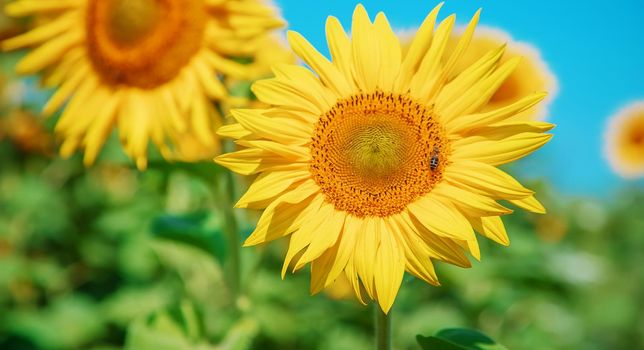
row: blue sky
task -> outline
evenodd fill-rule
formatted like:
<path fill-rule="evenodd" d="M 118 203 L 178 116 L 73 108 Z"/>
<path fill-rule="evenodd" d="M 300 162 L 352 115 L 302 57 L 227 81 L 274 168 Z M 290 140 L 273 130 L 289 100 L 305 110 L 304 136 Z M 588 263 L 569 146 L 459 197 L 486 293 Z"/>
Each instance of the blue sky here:
<path fill-rule="evenodd" d="M 627 103 L 644 97 L 644 0 L 586 1 L 557 1 L 553 0 L 527 1 L 496 0 L 482 1 L 461 0 L 457 1 L 447 0 L 441 11 L 441 18 L 456 12 L 459 24 L 466 23 L 479 7 L 483 8 L 480 24 L 501 28 L 510 33 L 514 39 L 531 43 L 538 48 L 559 81 L 559 92 L 551 106 L 548 120 L 557 124 L 552 141 L 522 163 L 524 175 L 531 178 L 545 177 L 552 180 L 556 190 L 565 194 L 598 196 L 603 197 L 626 184 L 612 173 L 602 157 L 602 136 L 607 117 Z M 352 12 L 358 1 L 320 1 L 276 0 L 290 28 L 301 33 L 326 54 L 324 23 L 328 15 L 335 15 L 348 29 Z M 403 29 L 417 27 L 438 1 L 405 1 L 361 0 L 372 17 L 379 11 L 384 11 L 394 28 Z"/>

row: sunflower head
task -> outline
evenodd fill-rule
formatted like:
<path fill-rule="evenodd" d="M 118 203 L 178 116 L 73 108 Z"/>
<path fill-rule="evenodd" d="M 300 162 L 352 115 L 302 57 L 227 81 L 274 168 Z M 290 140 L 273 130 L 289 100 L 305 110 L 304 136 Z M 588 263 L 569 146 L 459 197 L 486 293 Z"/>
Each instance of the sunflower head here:
<path fill-rule="evenodd" d="M 606 156 L 612 169 L 618 174 L 626 178 L 639 178 L 644 177 L 644 101 L 636 101 L 626 106 L 611 117 L 605 135 L 605 143 L 604 148 Z"/>
<path fill-rule="evenodd" d="M 44 85 L 57 89 L 44 108 L 45 116 L 63 110 L 55 129 L 63 140 L 61 152 L 66 157 L 80 148 L 85 150 L 84 160 L 87 165 L 93 163 L 108 135 L 116 127 L 125 150 L 141 169 L 146 167 L 148 145 L 151 141 L 168 157 L 173 158 L 185 146 L 176 144 L 178 139 L 191 138 L 191 149 L 218 151 L 218 141 L 215 132 L 222 119 L 211 103 L 225 101 L 229 96 L 221 77 L 247 78 L 249 69 L 232 58 L 243 56 L 253 56 L 272 29 L 282 26 L 283 22 L 277 18 L 274 9 L 257 0 L 82 0 L 48 1 L 17 0 L 6 7 L 6 13 L 16 17 L 34 15 L 38 24 L 33 30 L 4 41 L 1 46 L 6 50 L 26 47 L 33 48 L 16 67 L 18 72 L 26 74 L 44 72 Z"/>
<path fill-rule="evenodd" d="M 485 109 L 491 98 L 519 64 L 518 58 L 501 61 L 506 47 L 499 46 L 483 54 L 467 68 L 458 70 L 472 37 L 479 15 L 478 11 L 451 52 L 446 53 L 455 19 L 450 15 L 434 29 L 440 6 L 431 11 L 404 53 L 384 14 L 380 12 L 372 22 L 361 4 L 354 11 L 350 39 L 336 18 L 328 17 L 326 30 L 331 59 L 326 58 L 298 33 L 289 31 L 288 38 L 293 50 L 311 69 L 294 65 L 278 65 L 274 67 L 275 78 L 256 82 L 251 89 L 269 108 L 249 110 L 234 110 L 232 114 L 237 123 L 220 127 L 219 135 L 233 138 L 244 149 L 217 157 L 215 161 L 240 174 L 259 174 L 236 206 L 244 208 L 265 209 L 246 245 L 254 245 L 285 237 L 290 239 L 283 270 L 311 265 L 311 288 L 314 293 L 332 285 L 341 273 L 345 275 L 359 300 L 366 296 L 377 301 L 386 313 L 392 306 L 405 271 L 434 285 L 439 284 L 432 262 L 441 261 L 465 267 L 470 266 L 467 253 L 478 259 L 480 254 L 474 231 L 501 244 L 510 244 L 500 217 L 512 211 L 496 201 L 503 200 L 535 212 L 545 211 L 531 192 L 496 166 L 521 158 L 545 144 L 552 136 L 544 133 L 553 125 L 535 121 L 516 121 L 513 117 L 542 100 L 546 93 L 536 92 L 492 110 Z"/>

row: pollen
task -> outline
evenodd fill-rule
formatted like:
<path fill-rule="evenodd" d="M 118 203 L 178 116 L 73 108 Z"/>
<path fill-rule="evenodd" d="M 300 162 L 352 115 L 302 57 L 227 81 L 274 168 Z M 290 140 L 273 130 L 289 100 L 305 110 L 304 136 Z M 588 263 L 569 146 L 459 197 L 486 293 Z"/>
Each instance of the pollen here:
<path fill-rule="evenodd" d="M 377 92 L 366 94 L 359 94 L 339 101 L 318 120 L 310 146 L 312 158 L 310 172 L 329 202 L 338 209 L 359 217 L 372 216 L 384 217 L 401 212 L 411 202 L 430 191 L 442 178 L 444 168 L 448 161 L 449 147 L 447 137 L 432 108 L 415 102 L 405 95 Z M 438 167 L 431 169 L 430 164 L 432 156 L 438 157 Z"/>
<path fill-rule="evenodd" d="M 105 82 L 115 85 L 121 84 L 147 89 L 161 85 L 176 77 L 182 68 L 187 65 L 200 48 L 202 43 L 207 14 L 202 0 L 89 0 L 87 7 L 86 33 L 88 44 L 88 52 L 92 63 Z"/>

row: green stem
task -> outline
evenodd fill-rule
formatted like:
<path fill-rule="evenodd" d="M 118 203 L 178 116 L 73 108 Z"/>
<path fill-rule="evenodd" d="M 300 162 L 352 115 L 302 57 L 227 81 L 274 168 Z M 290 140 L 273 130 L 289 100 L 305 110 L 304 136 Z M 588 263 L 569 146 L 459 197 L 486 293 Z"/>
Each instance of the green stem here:
<path fill-rule="evenodd" d="M 228 283 L 234 304 L 236 303 L 241 291 L 241 272 L 240 255 L 241 245 L 238 228 L 237 221 L 233 211 L 233 207 L 235 202 L 234 196 L 234 182 L 232 174 L 228 171 L 222 171 L 219 183 L 222 205 L 221 209 L 224 217 L 223 230 L 226 236 L 228 245 L 227 273 L 228 277 Z"/>
<path fill-rule="evenodd" d="M 374 321 L 375 328 L 376 350 L 391 350 L 391 311 L 390 309 L 389 314 L 385 314 L 377 303 L 375 303 L 375 323 Z"/>

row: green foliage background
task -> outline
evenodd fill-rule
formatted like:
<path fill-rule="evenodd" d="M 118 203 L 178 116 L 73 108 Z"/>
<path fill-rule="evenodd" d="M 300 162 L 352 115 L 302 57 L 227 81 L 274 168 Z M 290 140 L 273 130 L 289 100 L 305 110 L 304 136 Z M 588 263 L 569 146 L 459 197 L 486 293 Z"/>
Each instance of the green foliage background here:
<path fill-rule="evenodd" d="M 281 280 L 279 273 L 285 248 L 284 241 L 242 251 L 241 297 L 234 299 L 225 277 L 231 255 L 222 231 L 220 180 L 223 170 L 213 163 L 192 164 L 166 163 L 153 157 L 149 171 L 137 172 L 120 150 L 118 143 L 112 140 L 94 168 L 84 169 L 78 156 L 65 161 L 45 151 L 25 150 L 3 125 L 0 143 L 0 349 L 24 350 L 90 349 L 94 350 L 231 349 L 335 349 L 372 349 L 372 306 L 362 306 L 352 299 L 336 300 L 325 294 L 310 297 L 307 270 Z M 565 198 L 552 191 L 547 182 L 530 183 L 550 210 L 546 217 L 518 212 L 505 219 L 512 244 L 506 248 L 482 241 L 482 260 L 467 270 L 439 264 L 438 270 L 443 286 L 436 288 L 407 276 L 393 310 L 395 349 L 419 349 L 415 335 L 431 336 L 447 326 L 479 329 L 510 349 L 644 349 L 644 192 L 641 187 L 626 188 L 608 200 Z M 10 97 L 17 90 L 10 72 L 16 55 L 2 54 L 4 88 L 0 120 L 8 120 L 18 107 L 37 112 L 44 97 L 37 94 Z M 251 231 L 258 213 L 235 211 L 244 236 Z M 45 130 L 51 130 L 55 120 L 43 121 Z M 26 89 L 33 89 L 34 80 L 25 80 Z M 421 337 L 421 344 L 437 341 Z M 437 336 L 449 339 L 449 332 Z"/>

